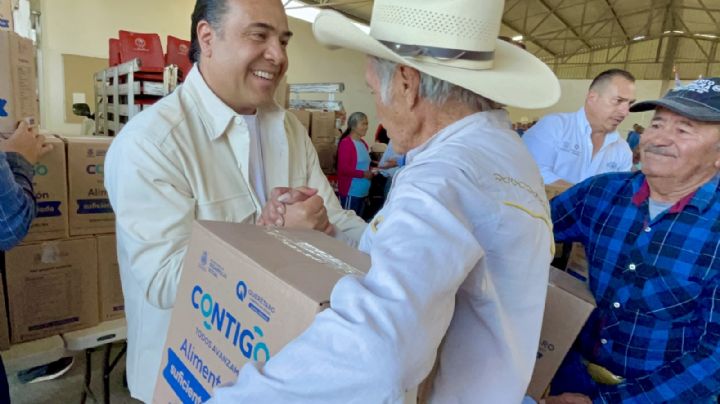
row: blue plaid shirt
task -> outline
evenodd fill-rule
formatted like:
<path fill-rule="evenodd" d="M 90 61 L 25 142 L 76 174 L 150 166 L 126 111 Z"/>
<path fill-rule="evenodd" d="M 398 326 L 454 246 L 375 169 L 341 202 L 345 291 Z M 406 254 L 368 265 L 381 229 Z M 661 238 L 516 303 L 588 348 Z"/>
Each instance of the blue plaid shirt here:
<path fill-rule="evenodd" d="M 34 172 L 31 164 L 21 156 L 15 153 L 5 153 L 0 151 L 0 251 L 7 251 L 21 241 L 26 235 L 36 211 L 35 199 L 32 186 L 32 180 Z"/>
<path fill-rule="evenodd" d="M 717 199 L 720 176 L 716 177 L 654 219 L 649 219 L 648 206 L 649 190 L 644 174 L 638 172 L 608 174 L 589 178 L 552 200 L 551 205 L 556 241 L 579 241 L 585 246 L 589 265 L 589 286 L 597 301 L 597 308 L 582 331 L 577 343 L 583 357 L 626 379 L 617 386 L 599 385 L 594 401 L 611 403 L 622 402 L 709 402 L 720 390 L 720 256 L 720 204 Z"/>

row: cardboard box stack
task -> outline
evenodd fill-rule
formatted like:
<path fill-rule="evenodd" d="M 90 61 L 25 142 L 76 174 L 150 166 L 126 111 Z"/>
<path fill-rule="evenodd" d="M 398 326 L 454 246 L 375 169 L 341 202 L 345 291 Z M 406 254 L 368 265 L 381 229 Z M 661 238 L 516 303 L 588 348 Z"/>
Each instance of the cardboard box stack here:
<path fill-rule="evenodd" d="M 326 112 L 312 112 L 310 125 L 311 129 L 310 134 L 312 142 L 316 149 L 320 165 L 323 170 L 326 174 L 333 174 L 335 171 L 335 158 L 337 150 L 337 140 L 340 134 L 336 126 L 336 113 L 332 111 Z"/>
<path fill-rule="evenodd" d="M 5 253 L 3 264 L 8 301 L 10 341 L 15 344 L 96 325 L 100 321 L 123 317 L 123 301 L 115 248 L 114 218 L 103 183 L 104 159 L 112 139 L 100 137 L 63 137 L 44 133 L 53 150 L 41 158 L 34 168 L 34 189 L 39 212 L 22 244 Z M 0 349 L 2 349 L 3 334 L 0 323 Z"/>
<path fill-rule="evenodd" d="M 33 43 L 30 39 L 22 38 L 13 32 L 0 30 L 0 133 L 8 134 L 14 132 L 17 122 L 27 117 L 34 117 L 36 124 L 39 119 L 39 105 L 37 95 L 37 89 L 35 51 Z M 9 0 L 0 0 L 1 4 Z"/>
<path fill-rule="evenodd" d="M 252 225 L 215 222 L 195 222 L 182 273 L 157 383 L 153 403 L 201 402 L 207 401 L 216 386 L 234 382 L 242 365 L 250 361 L 266 361 L 309 326 L 317 313 L 327 307 L 331 291 L 336 282 L 347 273 L 365 274 L 370 264 L 369 256 L 319 232 L 267 229 Z"/>
<path fill-rule="evenodd" d="M 14 31 L 13 16 L 13 7 L 12 0 L 0 0 L 0 31 Z"/>

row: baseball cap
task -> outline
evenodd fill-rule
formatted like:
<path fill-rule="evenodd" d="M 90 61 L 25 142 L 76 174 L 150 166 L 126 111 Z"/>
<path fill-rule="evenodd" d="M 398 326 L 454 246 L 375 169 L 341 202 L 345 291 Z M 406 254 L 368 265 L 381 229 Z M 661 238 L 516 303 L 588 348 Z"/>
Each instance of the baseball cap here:
<path fill-rule="evenodd" d="M 671 90 L 661 99 L 641 102 L 631 105 L 630 112 L 641 112 L 655 109 L 659 106 L 693 120 L 709 122 L 720 122 L 720 78 L 715 77 L 696 80 L 686 85 Z"/>

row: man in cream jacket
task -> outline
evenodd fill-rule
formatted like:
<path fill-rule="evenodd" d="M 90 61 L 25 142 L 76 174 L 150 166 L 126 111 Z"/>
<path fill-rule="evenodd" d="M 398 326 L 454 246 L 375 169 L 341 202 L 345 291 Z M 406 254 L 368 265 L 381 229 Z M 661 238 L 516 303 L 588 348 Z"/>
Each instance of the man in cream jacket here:
<path fill-rule="evenodd" d="M 317 155 L 304 128 L 295 117 L 276 105 L 271 98 L 287 67 L 286 46 L 291 36 L 283 7 L 280 0 L 198 0 L 192 18 L 192 56 L 196 63 L 182 86 L 128 123 L 111 146 L 106 162 L 106 185 L 117 220 L 118 254 L 128 327 L 127 378 L 132 396 L 146 402 L 151 401 L 190 232 L 193 220 L 215 220 L 233 222 L 257 222 L 276 187 L 303 187 L 310 198 L 286 207 L 285 225 L 311 226 L 350 240 L 358 241 L 366 224 L 352 213 L 342 210 L 318 163 Z"/>

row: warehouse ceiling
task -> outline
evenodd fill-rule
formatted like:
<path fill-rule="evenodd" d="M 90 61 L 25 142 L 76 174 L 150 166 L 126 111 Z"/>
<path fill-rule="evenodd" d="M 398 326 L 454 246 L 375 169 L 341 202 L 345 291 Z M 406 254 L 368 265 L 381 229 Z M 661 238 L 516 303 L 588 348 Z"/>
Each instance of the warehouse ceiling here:
<path fill-rule="evenodd" d="M 681 79 L 693 79 L 699 76 L 720 76 L 720 53 L 717 46 L 720 41 L 720 0 L 506 0 L 501 35 L 512 37 L 522 36 L 528 50 L 550 65 L 560 78 L 590 79 L 601 71 L 611 67 L 625 68 L 641 79 L 671 80 L 676 69 Z M 359 21 L 369 22 L 372 10 L 372 0 L 306 0 L 307 4 L 335 9 Z"/>

